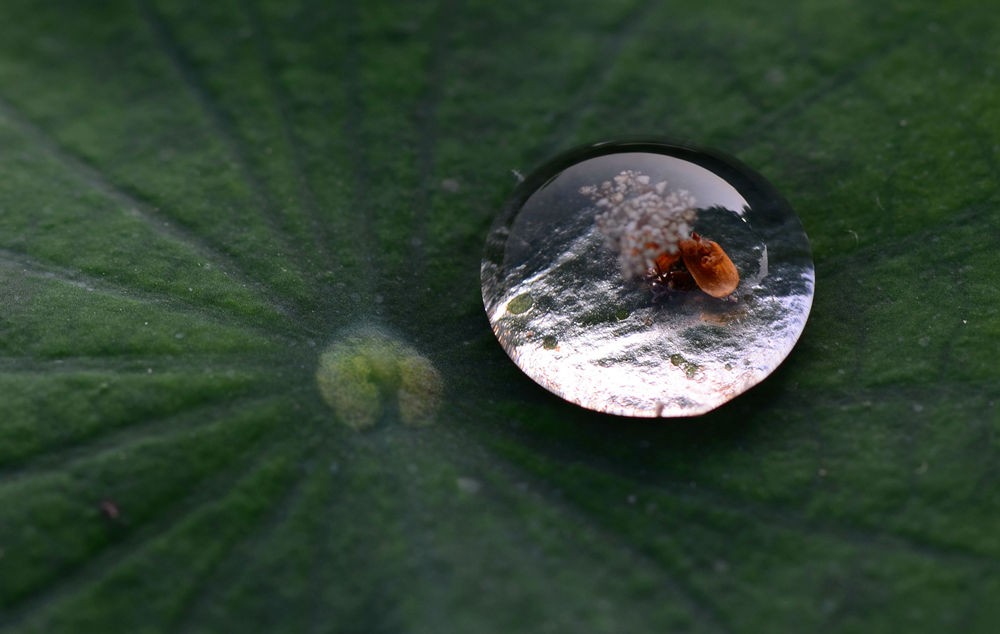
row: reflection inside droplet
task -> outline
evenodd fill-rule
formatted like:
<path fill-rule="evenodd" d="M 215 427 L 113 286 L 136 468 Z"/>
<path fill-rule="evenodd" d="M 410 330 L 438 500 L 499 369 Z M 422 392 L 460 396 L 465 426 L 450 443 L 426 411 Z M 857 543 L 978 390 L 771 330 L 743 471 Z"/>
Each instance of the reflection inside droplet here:
<path fill-rule="evenodd" d="M 813 267 L 807 239 L 789 205 L 760 177 L 732 159 L 717 154 L 664 143 L 632 142 L 591 146 L 562 155 L 529 176 L 517 190 L 490 233 L 482 269 L 484 303 L 494 331 L 507 353 L 531 378 L 567 400 L 598 411 L 635 416 L 686 416 L 712 410 L 765 378 L 790 351 L 806 322 L 813 292 Z"/>

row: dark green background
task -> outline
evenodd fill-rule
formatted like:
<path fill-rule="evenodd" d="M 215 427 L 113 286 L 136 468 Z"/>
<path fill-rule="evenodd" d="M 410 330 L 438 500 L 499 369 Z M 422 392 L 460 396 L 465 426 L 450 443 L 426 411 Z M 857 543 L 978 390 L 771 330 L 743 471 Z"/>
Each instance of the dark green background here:
<path fill-rule="evenodd" d="M 994 632 L 1000 625 L 999 387 L 1000 15 L 988 2 L 721 2 L 427 2 L 367 3 L 227 2 L 51 3 L 5 0 L 0 7 L 0 603 L 0 627 L 19 632 L 668 632 Z M 766 383 L 707 417 L 684 421 L 629 421 L 582 412 L 537 388 L 510 363 L 490 333 L 479 298 L 479 257 L 490 221 L 522 172 L 568 146 L 628 134 L 662 135 L 731 152 L 773 181 L 797 210 L 814 246 L 818 284 L 812 317 L 795 352 Z M 445 381 L 446 401 L 429 429 L 403 427 L 388 383 L 383 419 L 361 434 L 342 424 L 319 397 L 313 376 L 321 349 L 364 327 L 380 329 L 429 357 Z"/>

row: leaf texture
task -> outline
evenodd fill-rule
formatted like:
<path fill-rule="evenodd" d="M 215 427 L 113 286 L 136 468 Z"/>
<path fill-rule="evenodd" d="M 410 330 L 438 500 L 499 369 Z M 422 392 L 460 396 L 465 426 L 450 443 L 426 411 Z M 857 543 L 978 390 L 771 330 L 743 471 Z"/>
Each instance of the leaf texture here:
<path fill-rule="evenodd" d="M 153 0 L 45 4 L 7 0 L 0 13 L 0 237 L 0 628 L 18 632 L 994 632 L 1000 623 L 1000 413 L 1000 280 L 995 269 L 1000 248 L 1000 17 L 983 3 L 755 3 L 618 1 L 572 4 L 431 1 L 351 3 Z M 573 144 L 637 134 L 669 137 L 730 151 L 772 180 L 796 208 L 813 243 L 818 283 L 812 318 L 795 352 L 769 380 L 735 402 L 697 420 L 650 423 L 600 416 L 564 404 L 521 375 L 496 344 L 481 308 L 478 266 L 488 226 L 520 173 Z M 378 423 L 360 432 L 324 401 L 315 378 L 322 351 L 357 337 L 386 342 L 382 356 L 343 357 L 338 372 L 363 366 L 356 388 Z M 408 427 L 407 371 L 435 372 L 443 390 L 431 425 Z"/>

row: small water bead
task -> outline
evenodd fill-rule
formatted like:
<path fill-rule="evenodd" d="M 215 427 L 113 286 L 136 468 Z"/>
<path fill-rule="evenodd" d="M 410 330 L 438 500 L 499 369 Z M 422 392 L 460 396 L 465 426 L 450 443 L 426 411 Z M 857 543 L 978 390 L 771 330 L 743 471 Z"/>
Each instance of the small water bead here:
<path fill-rule="evenodd" d="M 492 326 L 505 351 L 529 377 L 559 396 L 593 410 L 628 416 L 670 417 L 697 415 L 716 408 L 766 378 L 788 354 L 804 328 L 813 297 L 814 270 L 807 237 L 790 206 L 763 178 L 735 160 L 715 152 L 662 142 L 628 141 L 585 146 L 559 156 L 529 175 L 517 188 L 490 232 L 482 268 L 483 301 Z"/>

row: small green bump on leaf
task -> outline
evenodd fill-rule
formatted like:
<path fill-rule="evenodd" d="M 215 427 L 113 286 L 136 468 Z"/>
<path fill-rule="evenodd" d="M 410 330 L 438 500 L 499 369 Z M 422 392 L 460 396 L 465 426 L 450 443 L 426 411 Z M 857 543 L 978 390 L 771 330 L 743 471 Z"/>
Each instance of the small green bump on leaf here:
<path fill-rule="evenodd" d="M 530 293 L 523 293 L 511 299 L 507 306 L 507 309 L 509 313 L 517 315 L 522 314 L 529 310 L 533 305 L 534 301 Z"/>
<path fill-rule="evenodd" d="M 361 333 L 351 335 L 332 345 L 321 354 L 316 374 L 317 383 L 322 398 L 335 412 L 342 422 L 357 430 L 374 427 L 384 413 L 383 402 L 395 400 L 402 423 L 412 426 L 424 426 L 433 422 L 442 399 L 443 382 L 438 372 L 430 360 L 396 338 L 375 330 L 367 330 Z"/>
<path fill-rule="evenodd" d="M 613 323 L 625 320 L 631 315 L 631 311 L 625 306 L 600 306 L 581 315 L 577 321 L 582 326 L 596 326 Z"/>
<path fill-rule="evenodd" d="M 424 426 L 434 422 L 434 417 L 440 405 L 443 391 L 443 383 L 439 374 L 429 359 L 414 352 L 400 359 L 398 364 L 399 380 L 398 401 L 400 416 L 405 425 Z"/>
<path fill-rule="evenodd" d="M 675 353 L 670 356 L 670 360 L 673 365 L 683 369 L 688 379 L 689 378 L 694 378 L 697 374 L 701 367 L 694 363 L 688 360 L 680 354 Z"/>
<path fill-rule="evenodd" d="M 542 344 L 543 348 L 549 350 L 555 349 L 557 346 L 557 340 L 555 336 L 551 335 L 546 335 L 543 339 Z"/>

